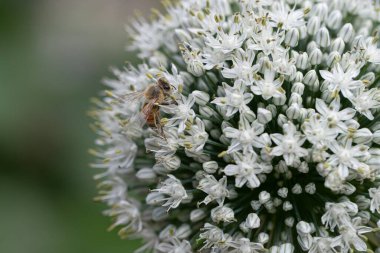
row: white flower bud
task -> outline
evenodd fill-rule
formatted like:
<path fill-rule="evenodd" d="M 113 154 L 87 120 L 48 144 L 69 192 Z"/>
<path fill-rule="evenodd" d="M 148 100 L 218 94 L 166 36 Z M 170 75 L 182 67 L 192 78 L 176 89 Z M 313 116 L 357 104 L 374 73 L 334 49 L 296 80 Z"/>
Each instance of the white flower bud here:
<path fill-rule="evenodd" d="M 360 210 L 365 210 L 369 208 L 370 206 L 370 201 L 371 203 L 370 199 L 369 199 L 362 195 L 359 195 L 355 197 L 355 202 Z"/>
<path fill-rule="evenodd" d="M 284 202 L 282 200 L 276 197 L 275 197 L 273 201 L 275 207 L 277 207 L 282 206 L 280 205 Z"/>
<path fill-rule="evenodd" d="M 303 161 L 297 169 L 299 172 L 304 173 L 308 173 L 309 171 L 309 167 L 307 162 Z"/>
<path fill-rule="evenodd" d="M 281 127 L 288 122 L 288 118 L 284 115 L 283 114 L 279 114 L 277 120 L 277 124 Z"/>
<path fill-rule="evenodd" d="M 328 47 L 330 44 L 330 35 L 328 29 L 325 27 L 323 27 L 319 29 L 315 36 L 315 41 L 322 47 Z"/>
<path fill-rule="evenodd" d="M 307 46 L 306 52 L 310 55 L 313 50 L 315 49 L 319 49 L 319 45 L 314 41 L 310 41 Z"/>
<path fill-rule="evenodd" d="M 283 204 L 283 210 L 285 211 L 289 211 L 293 209 L 293 205 L 288 201 L 285 201 Z"/>
<path fill-rule="evenodd" d="M 286 32 L 285 40 L 285 44 L 291 47 L 296 47 L 300 38 L 300 34 L 298 29 L 296 28 L 292 28 Z"/>
<path fill-rule="evenodd" d="M 372 141 L 373 137 L 373 135 L 369 129 L 367 128 L 361 128 L 355 131 L 354 136 L 353 141 L 357 144 L 366 144 Z"/>
<path fill-rule="evenodd" d="M 302 221 L 301 221 L 297 223 L 296 228 L 298 234 L 303 235 L 312 233 L 312 229 L 309 223 Z"/>
<path fill-rule="evenodd" d="M 273 103 L 278 106 L 280 105 L 284 105 L 286 103 L 286 99 L 287 99 L 285 95 L 283 93 L 282 95 L 278 97 L 274 97 L 273 99 Z"/>
<path fill-rule="evenodd" d="M 338 33 L 338 37 L 342 38 L 345 43 L 349 43 L 352 39 L 354 36 L 354 29 L 351 23 L 346 23 L 340 30 Z"/>
<path fill-rule="evenodd" d="M 181 163 L 181 161 L 179 157 L 177 156 L 172 156 L 170 157 L 164 157 L 166 158 L 162 160 L 162 164 L 168 171 L 172 171 L 176 170 L 180 167 Z"/>
<path fill-rule="evenodd" d="M 288 196 L 288 189 L 285 187 L 280 188 L 277 192 L 277 193 L 280 197 L 285 198 Z"/>
<path fill-rule="evenodd" d="M 316 187 L 314 183 L 310 183 L 306 185 L 305 188 L 305 192 L 312 195 L 313 193 L 314 195 L 316 191 Z"/>
<path fill-rule="evenodd" d="M 378 130 L 374 132 L 373 135 L 373 142 L 377 143 L 375 144 L 380 144 L 380 130 Z"/>
<path fill-rule="evenodd" d="M 256 200 L 254 200 L 250 202 L 252 209 L 256 211 L 259 210 L 262 204 L 261 205 L 260 201 Z"/>
<path fill-rule="evenodd" d="M 345 48 L 345 44 L 343 40 L 343 39 L 338 37 L 338 38 L 335 39 L 332 43 L 330 47 L 330 51 L 332 52 L 335 51 L 339 53 L 339 54 L 343 54 Z"/>
<path fill-rule="evenodd" d="M 271 104 L 267 106 L 266 109 L 271 112 L 272 117 L 277 115 L 277 109 L 275 105 Z"/>
<path fill-rule="evenodd" d="M 317 32 L 320 28 L 320 23 L 321 25 L 320 18 L 318 16 L 314 16 L 310 18 L 307 24 L 307 31 L 309 35 L 313 35 L 317 33 Z"/>
<path fill-rule="evenodd" d="M 154 169 L 148 168 L 142 168 L 136 173 L 136 177 L 141 180 L 145 180 L 149 181 L 157 179 L 156 178 L 156 173 L 152 170 Z"/>
<path fill-rule="evenodd" d="M 202 91 L 196 90 L 192 92 L 193 97 L 194 95 L 195 101 L 198 105 L 204 106 L 208 103 L 210 99 L 210 95 L 207 93 Z"/>
<path fill-rule="evenodd" d="M 264 124 L 266 124 L 272 120 L 272 113 L 268 110 L 263 108 L 259 108 L 257 114 L 257 118 L 259 123 Z"/>
<path fill-rule="evenodd" d="M 294 217 L 290 216 L 291 217 L 287 217 L 284 222 L 285 222 L 286 226 L 291 227 L 295 226 L 294 225 L 295 220 Z"/>
<path fill-rule="evenodd" d="M 163 207 L 156 207 L 158 208 L 154 208 L 152 212 L 152 220 L 157 222 L 165 220 L 167 217 L 168 219 L 169 213 L 168 214 L 167 209 Z"/>
<path fill-rule="evenodd" d="M 289 119 L 298 119 L 300 115 L 300 107 L 297 103 L 293 103 L 286 111 L 286 114 Z"/>
<path fill-rule="evenodd" d="M 341 27 L 342 19 L 342 13 L 338 10 L 333 10 L 329 15 L 327 19 L 325 21 L 328 27 L 334 30 L 339 29 L 337 28 Z"/>
<path fill-rule="evenodd" d="M 259 243 L 264 244 L 268 242 L 269 240 L 269 235 L 267 233 L 263 232 L 259 233 L 259 234 L 257 239 Z"/>
<path fill-rule="evenodd" d="M 203 170 L 210 174 L 211 174 L 215 173 L 218 169 L 218 165 L 216 161 L 210 161 L 206 162 L 202 164 Z"/>
<path fill-rule="evenodd" d="M 293 81 L 296 82 L 302 82 L 303 78 L 304 77 L 302 72 L 301 71 L 297 71 L 295 75 L 295 77 Z"/>
<path fill-rule="evenodd" d="M 311 11 L 311 16 L 317 16 L 321 18 L 321 21 L 324 21 L 327 17 L 329 10 L 329 8 L 327 4 L 322 2 L 314 5 Z"/>
<path fill-rule="evenodd" d="M 211 210 L 211 217 L 213 221 L 217 223 L 222 222 L 229 223 L 235 221 L 234 212 L 232 209 L 226 206 L 217 206 Z"/>
<path fill-rule="evenodd" d="M 357 215 L 361 218 L 362 225 L 363 224 L 368 224 L 371 218 L 371 213 L 367 211 L 360 211 L 360 213 L 359 211 Z"/>
<path fill-rule="evenodd" d="M 300 94 L 296 93 L 292 93 L 289 100 L 289 105 L 293 104 L 302 105 L 302 98 Z"/>
<path fill-rule="evenodd" d="M 157 205 L 161 204 L 164 200 L 163 199 L 165 198 L 164 195 L 158 192 L 151 192 L 147 195 L 146 199 L 146 203 L 149 205 Z"/>
<path fill-rule="evenodd" d="M 250 229 L 252 229 L 260 227 L 260 219 L 256 213 L 249 213 L 245 221 L 245 226 Z"/>
<path fill-rule="evenodd" d="M 308 68 L 309 64 L 308 63 L 309 57 L 308 59 L 308 54 L 305 52 L 301 54 L 296 58 L 296 64 L 297 68 L 304 70 Z"/>
<path fill-rule="evenodd" d="M 301 194 L 302 192 L 302 188 L 298 183 L 296 184 L 295 184 L 291 190 L 293 194 Z"/>
<path fill-rule="evenodd" d="M 315 48 L 310 54 L 309 59 L 309 63 L 312 65 L 317 65 L 321 64 L 322 60 L 323 60 L 323 56 L 322 52 L 319 48 Z"/>
<path fill-rule="evenodd" d="M 263 191 L 259 193 L 259 200 L 261 204 L 263 204 L 270 200 L 271 196 L 270 195 L 267 191 Z"/>
<path fill-rule="evenodd" d="M 282 244 L 279 248 L 279 249 L 278 253 L 293 253 L 294 251 L 294 246 L 290 243 L 284 243 L 286 244 Z"/>
<path fill-rule="evenodd" d="M 308 33 L 307 34 L 307 29 L 306 25 L 301 25 L 303 26 L 298 27 L 300 38 L 301 39 L 305 39 L 307 37 Z"/>
<path fill-rule="evenodd" d="M 372 85 L 374 82 L 376 78 L 375 74 L 373 72 L 369 72 L 360 77 L 360 81 L 361 79 L 365 85 L 368 86 Z"/>
<path fill-rule="evenodd" d="M 302 95 L 304 92 L 305 85 L 302 83 L 299 82 L 295 83 L 292 85 L 291 92 L 298 93 L 300 95 Z"/>
<path fill-rule="evenodd" d="M 340 56 L 339 52 L 334 51 L 330 53 L 327 58 L 326 62 L 329 67 L 333 66 L 333 65 L 341 60 L 341 54 Z"/>
<path fill-rule="evenodd" d="M 219 116 L 217 112 L 214 111 L 214 110 L 207 106 L 200 106 L 199 108 L 199 112 L 202 116 L 210 118 L 215 117 L 219 118 L 217 117 Z"/>
<path fill-rule="evenodd" d="M 218 129 L 211 129 L 210 132 L 210 136 L 215 139 L 218 139 L 222 134 L 222 132 Z"/>
<path fill-rule="evenodd" d="M 266 209 L 269 213 L 275 213 L 276 211 L 274 204 L 272 200 L 269 200 L 269 201 L 264 204 L 264 205 Z"/>
<path fill-rule="evenodd" d="M 199 221 L 205 218 L 208 214 L 204 209 L 198 208 L 200 209 L 195 209 L 191 211 L 190 216 L 190 221 L 194 223 Z"/>

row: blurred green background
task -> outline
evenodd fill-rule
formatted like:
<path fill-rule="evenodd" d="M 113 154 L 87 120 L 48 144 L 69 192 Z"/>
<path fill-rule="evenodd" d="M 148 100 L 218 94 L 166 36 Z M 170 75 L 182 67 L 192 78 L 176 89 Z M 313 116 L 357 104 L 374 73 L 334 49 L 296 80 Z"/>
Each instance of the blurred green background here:
<path fill-rule="evenodd" d="M 92 198 L 96 195 L 95 182 L 91 179 L 96 171 L 88 167 L 92 159 L 86 152 L 92 145 L 95 137 L 88 127 L 91 120 L 85 115 L 90 106 L 89 98 L 97 95 L 102 88 L 100 81 L 104 76 L 111 76 L 107 69 L 110 65 L 121 66 L 126 59 L 131 60 L 131 55 L 124 51 L 126 40 L 124 26 L 133 16 L 133 12 L 137 9 L 144 13 L 148 13 L 151 7 L 157 6 L 158 0 L 30 0 L 1 0 L 0 5 L 0 213 L 0 253 L 7 253 L 63 253 L 132 252 L 136 244 L 119 239 L 115 232 L 111 233 L 105 232 L 111 221 L 101 215 L 104 205 L 92 202 Z"/>

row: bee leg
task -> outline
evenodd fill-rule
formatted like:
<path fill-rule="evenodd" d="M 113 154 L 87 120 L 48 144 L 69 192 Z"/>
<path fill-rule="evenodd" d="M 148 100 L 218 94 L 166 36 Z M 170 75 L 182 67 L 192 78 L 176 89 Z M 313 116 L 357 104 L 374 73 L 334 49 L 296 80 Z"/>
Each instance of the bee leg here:
<path fill-rule="evenodd" d="M 154 119 L 155 127 L 159 135 L 165 138 L 165 140 L 167 140 L 165 134 L 163 130 L 163 128 L 160 122 L 160 118 L 156 116 L 158 115 L 155 114 L 153 115 Z"/>

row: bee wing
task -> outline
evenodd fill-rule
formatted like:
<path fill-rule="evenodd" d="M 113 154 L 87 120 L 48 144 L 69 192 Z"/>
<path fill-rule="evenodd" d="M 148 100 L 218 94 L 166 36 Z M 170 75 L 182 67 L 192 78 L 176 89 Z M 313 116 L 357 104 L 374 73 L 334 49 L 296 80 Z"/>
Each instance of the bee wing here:
<path fill-rule="evenodd" d="M 109 92 L 108 95 L 114 98 L 117 102 L 122 103 L 124 103 L 126 101 L 132 102 L 136 100 L 140 99 L 144 96 L 144 92 L 134 92 L 122 95 L 119 95 Z"/>

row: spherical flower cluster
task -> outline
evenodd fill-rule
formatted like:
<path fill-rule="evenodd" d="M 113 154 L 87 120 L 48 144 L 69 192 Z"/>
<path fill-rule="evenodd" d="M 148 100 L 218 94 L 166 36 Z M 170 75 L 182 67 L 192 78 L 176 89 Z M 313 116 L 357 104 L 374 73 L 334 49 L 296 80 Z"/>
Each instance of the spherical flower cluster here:
<path fill-rule="evenodd" d="M 164 13 L 155 10 L 151 22 L 139 16 L 127 29 L 131 39 L 128 48 L 137 52 L 142 64 L 113 70 L 117 80 L 104 80 L 108 87 L 101 99 L 94 99 L 95 109 L 90 113 L 95 119 L 93 127 L 98 135 L 97 148 L 91 151 L 97 157 L 93 167 L 103 170 L 95 177 L 99 182 L 99 199 L 110 207 L 103 213 L 113 218 L 111 229 L 118 227 L 121 237 L 143 238 L 144 244 L 137 252 L 171 253 L 211 252 L 216 253 L 283 253 L 302 252 L 317 253 L 380 252 L 380 120 L 380 51 L 379 47 L 380 5 L 375 0 L 187 0 L 171 2 L 164 0 Z M 145 91 L 156 86 L 156 93 L 149 97 Z M 157 83 L 164 80 L 167 86 L 158 88 Z"/>

